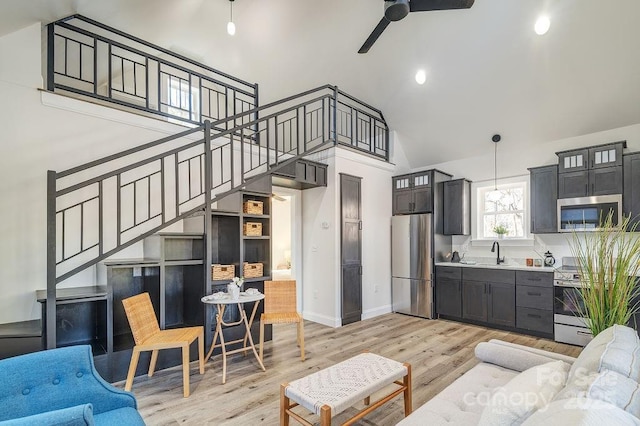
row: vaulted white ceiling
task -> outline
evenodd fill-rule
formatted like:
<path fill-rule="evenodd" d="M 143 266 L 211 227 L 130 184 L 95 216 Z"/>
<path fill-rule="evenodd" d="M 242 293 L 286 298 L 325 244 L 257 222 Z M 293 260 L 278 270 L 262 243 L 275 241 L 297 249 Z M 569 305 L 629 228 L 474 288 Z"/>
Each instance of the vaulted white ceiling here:
<path fill-rule="evenodd" d="M 367 55 L 359 55 L 358 49 L 383 15 L 383 0 L 235 0 L 234 5 L 235 37 L 226 34 L 230 2 L 223 0 L 1 0 L 0 5 L 0 36 L 41 20 L 44 24 L 76 12 L 193 58 L 221 70 L 260 85 L 260 98 L 263 103 L 327 83 L 335 84 L 347 92 L 381 109 L 403 147 L 412 168 L 478 155 L 492 148 L 491 135 L 499 132 L 511 146 L 534 144 L 640 123 L 640 0 L 477 0 L 470 10 L 411 13 L 404 20 L 391 24 Z M 547 35 L 537 37 L 532 28 L 539 14 L 549 15 L 552 25 Z M 415 84 L 414 75 L 420 67 L 427 71 L 427 82 L 422 86 Z"/>

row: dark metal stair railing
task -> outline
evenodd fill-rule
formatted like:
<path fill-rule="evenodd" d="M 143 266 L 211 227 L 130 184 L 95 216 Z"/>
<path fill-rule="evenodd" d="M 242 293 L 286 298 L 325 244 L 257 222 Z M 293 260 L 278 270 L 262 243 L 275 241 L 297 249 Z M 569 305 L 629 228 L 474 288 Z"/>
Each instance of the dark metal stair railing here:
<path fill-rule="evenodd" d="M 56 285 L 66 279 L 156 232 L 198 211 L 210 212 L 212 202 L 232 193 L 304 156 L 336 144 L 335 135 L 349 135 L 352 140 L 358 139 L 346 128 L 337 132 L 335 124 L 339 112 L 347 109 L 348 103 L 338 102 L 336 87 L 327 85 L 211 123 L 207 121 L 203 125 L 60 172 L 49 171 L 47 187 L 47 306 L 46 310 L 47 348 L 55 347 Z M 228 123 L 242 123 L 235 126 Z"/>

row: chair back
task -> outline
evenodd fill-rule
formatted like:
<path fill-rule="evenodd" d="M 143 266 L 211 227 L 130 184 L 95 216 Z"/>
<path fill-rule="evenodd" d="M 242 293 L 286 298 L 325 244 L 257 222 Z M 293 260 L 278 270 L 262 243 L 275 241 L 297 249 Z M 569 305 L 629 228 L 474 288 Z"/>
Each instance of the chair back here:
<path fill-rule="evenodd" d="M 124 308 L 136 345 L 142 344 L 150 337 L 159 332 L 160 328 L 158 322 L 149 294 L 146 292 L 122 300 Z"/>
<path fill-rule="evenodd" d="M 288 313 L 297 312 L 296 293 L 296 280 L 283 280 L 281 281 L 264 281 L 264 288 L 265 299 L 264 304 L 264 313 Z"/>

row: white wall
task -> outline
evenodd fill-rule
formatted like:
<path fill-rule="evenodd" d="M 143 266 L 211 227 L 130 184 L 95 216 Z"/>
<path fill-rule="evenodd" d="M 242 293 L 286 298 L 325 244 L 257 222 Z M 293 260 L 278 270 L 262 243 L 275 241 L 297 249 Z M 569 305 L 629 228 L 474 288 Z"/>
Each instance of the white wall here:
<path fill-rule="evenodd" d="M 626 140 L 628 146 L 624 153 L 640 151 L 640 124 L 549 142 L 541 145 L 531 146 L 526 149 L 511 149 L 509 141 L 503 139 L 498 146 L 498 183 L 511 177 L 530 178 L 527 168 L 546 165 L 557 164 L 556 152 L 570 149 Z M 568 240 L 572 236 L 557 234 L 541 234 L 534 236 L 532 241 L 523 245 L 505 240 L 501 243 L 501 255 L 505 255 L 507 259 L 517 263 L 523 263 L 525 258 L 539 258 L 548 250 L 552 252 L 558 262 L 565 256 L 571 256 Z M 479 184 L 493 183 L 493 142 L 487 137 L 487 155 L 432 165 L 420 169 L 436 168 L 455 175 L 454 178 L 464 177 L 473 181 L 472 188 L 473 193 Z M 490 252 L 490 244 L 479 242 L 472 242 L 470 237 L 453 237 L 453 249 L 467 254 L 467 258 L 482 260 L 495 259 L 495 254 Z M 472 204 L 472 218 L 476 217 L 475 205 Z"/>
<path fill-rule="evenodd" d="M 0 157 L 0 193 L 2 200 L 0 207 L 0 260 L 0 323 L 40 318 L 40 307 L 35 299 L 35 290 L 46 289 L 46 170 L 60 171 L 107 155 L 181 131 L 183 127 L 40 91 L 42 87 L 41 66 L 41 27 L 37 24 L 0 38 L 0 109 L 0 138 L 2 150 Z M 59 285 L 94 285 L 96 271 L 92 268 Z M 123 257 L 141 257 L 141 245 L 136 245 L 119 255 Z"/>
<path fill-rule="evenodd" d="M 340 173 L 345 173 L 363 178 L 361 183 L 362 199 L 362 256 L 363 266 L 362 289 L 363 319 L 386 313 L 391 311 L 390 264 L 391 177 L 395 167 L 384 162 L 366 157 L 347 149 L 337 148 L 327 152 L 323 162 L 329 164 L 327 188 L 317 188 L 303 191 L 303 235 L 304 315 L 307 319 L 333 326 L 339 326 L 341 322 L 340 289 L 340 201 L 339 185 Z"/>

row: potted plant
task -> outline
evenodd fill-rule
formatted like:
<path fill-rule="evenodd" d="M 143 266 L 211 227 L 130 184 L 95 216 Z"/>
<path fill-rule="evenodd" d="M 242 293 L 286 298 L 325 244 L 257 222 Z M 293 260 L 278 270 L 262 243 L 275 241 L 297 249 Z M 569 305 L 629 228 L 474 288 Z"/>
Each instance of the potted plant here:
<path fill-rule="evenodd" d="M 611 212 L 601 223 L 601 227 L 592 232 L 572 233 L 571 250 L 575 258 L 582 285 L 579 293 L 576 297 L 582 299 L 570 301 L 578 308 L 578 314 L 587 319 L 586 324 L 594 336 L 614 324 L 628 325 L 639 307 L 637 299 L 639 288 L 636 284 L 640 268 L 640 239 L 629 232 L 635 232 L 637 224 L 630 225 L 630 217 L 622 217 L 618 225 L 614 225 Z"/>
<path fill-rule="evenodd" d="M 499 239 L 503 239 L 505 235 L 509 232 L 507 228 L 503 225 L 501 224 L 497 224 L 499 225 L 494 226 L 493 231 L 497 235 Z"/>

